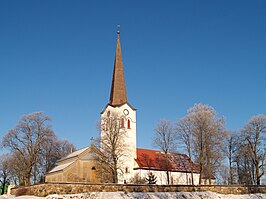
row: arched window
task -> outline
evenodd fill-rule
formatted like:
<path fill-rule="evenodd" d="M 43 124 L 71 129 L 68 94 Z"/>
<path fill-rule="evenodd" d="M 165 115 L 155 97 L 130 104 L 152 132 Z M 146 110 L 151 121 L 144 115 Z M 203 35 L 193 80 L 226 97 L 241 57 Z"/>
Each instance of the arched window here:
<path fill-rule="evenodd" d="M 129 170 L 127 166 L 125 169 L 125 173 L 129 173 Z"/>
<path fill-rule="evenodd" d="M 96 170 L 95 166 L 94 166 L 90 169 L 92 170 Z"/>
<path fill-rule="evenodd" d="M 108 130 L 107 129 L 107 123 L 106 119 L 103 123 L 103 127 L 102 125 L 104 131 Z"/>
<path fill-rule="evenodd" d="M 131 126 L 130 121 L 128 118 L 127 124 L 127 128 L 130 129 L 131 128 L 130 124 Z"/>
<path fill-rule="evenodd" d="M 120 124 L 121 128 L 124 128 L 124 120 L 125 119 L 121 118 L 121 126 Z"/>

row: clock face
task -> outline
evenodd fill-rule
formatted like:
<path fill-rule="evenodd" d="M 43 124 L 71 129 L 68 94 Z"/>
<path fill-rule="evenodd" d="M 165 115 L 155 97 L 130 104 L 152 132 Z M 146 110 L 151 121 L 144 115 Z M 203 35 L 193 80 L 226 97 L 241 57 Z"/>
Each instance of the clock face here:
<path fill-rule="evenodd" d="M 123 110 L 124 115 L 128 115 L 129 113 L 130 112 L 126 109 Z"/>

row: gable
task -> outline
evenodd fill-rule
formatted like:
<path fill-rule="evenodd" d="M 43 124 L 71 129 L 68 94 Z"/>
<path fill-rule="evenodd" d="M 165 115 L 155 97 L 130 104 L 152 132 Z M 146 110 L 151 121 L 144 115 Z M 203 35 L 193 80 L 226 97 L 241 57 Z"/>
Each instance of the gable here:
<path fill-rule="evenodd" d="M 94 150 L 90 150 L 89 152 L 83 155 L 80 159 L 83 160 L 98 160 L 99 159 L 97 154 L 96 154 Z"/>
<path fill-rule="evenodd" d="M 91 161 L 99 159 L 97 157 L 100 153 L 99 149 L 92 145 L 78 150 L 72 153 L 61 159 L 57 162 L 57 166 L 47 173 L 48 174 L 56 172 L 62 171 L 68 168 L 72 165 L 73 165 L 79 160 L 84 160 Z"/>

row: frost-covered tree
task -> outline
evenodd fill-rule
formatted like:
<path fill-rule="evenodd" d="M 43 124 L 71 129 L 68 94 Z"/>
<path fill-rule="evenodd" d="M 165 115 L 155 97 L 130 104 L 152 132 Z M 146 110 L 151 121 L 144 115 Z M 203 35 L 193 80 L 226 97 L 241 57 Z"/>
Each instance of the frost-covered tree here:
<path fill-rule="evenodd" d="M 223 159 L 224 138 L 226 137 L 226 132 L 224 128 L 224 121 L 223 117 L 219 117 L 215 109 L 208 105 L 202 104 L 196 104 L 191 108 L 189 109 L 187 115 L 183 118 L 178 121 L 177 125 L 177 129 L 179 137 L 183 137 L 183 140 L 188 152 L 199 165 L 200 176 L 199 179 L 199 184 L 202 184 L 202 178 L 207 179 L 209 184 L 211 184 L 211 180 L 214 176 L 217 169 L 221 164 L 221 160 Z"/>

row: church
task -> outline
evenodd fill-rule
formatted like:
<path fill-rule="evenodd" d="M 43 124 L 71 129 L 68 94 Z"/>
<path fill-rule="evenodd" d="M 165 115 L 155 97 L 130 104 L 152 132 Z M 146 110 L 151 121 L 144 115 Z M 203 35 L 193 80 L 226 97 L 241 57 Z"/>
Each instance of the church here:
<path fill-rule="evenodd" d="M 108 147 L 104 141 L 107 135 L 110 135 L 110 131 L 116 132 L 121 143 L 119 157 L 117 159 L 119 167 L 116 167 L 118 183 L 134 183 L 135 178 L 145 179 L 151 172 L 156 178 L 156 184 L 167 184 L 167 177 L 166 173 L 168 173 L 170 178 L 170 184 L 192 184 L 192 176 L 195 185 L 198 185 L 199 173 L 198 165 L 194 163 L 186 154 L 174 153 L 169 154 L 167 168 L 165 166 L 165 160 L 162 152 L 155 150 L 141 148 L 137 148 L 136 140 L 137 132 L 137 128 L 136 109 L 128 102 L 126 88 L 120 40 L 120 32 L 118 29 L 117 38 L 116 49 L 109 103 L 105 107 L 101 113 L 101 126 L 100 147 L 92 145 L 76 151 L 61 159 L 57 162 L 57 166 L 47 173 L 45 178 L 45 182 L 80 182 L 103 183 L 108 183 L 112 182 L 111 178 L 108 174 L 108 163 L 101 162 L 102 157 L 106 157 L 104 152 Z M 111 122 L 115 118 L 119 118 L 119 123 L 118 127 Z"/>

